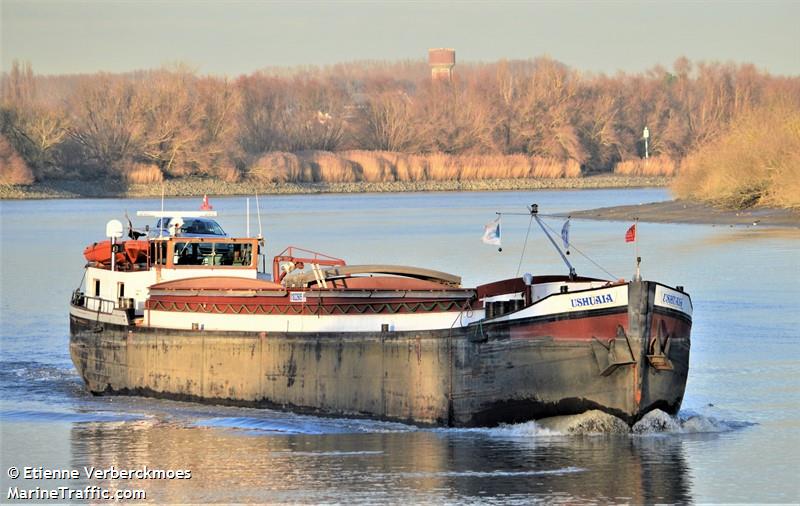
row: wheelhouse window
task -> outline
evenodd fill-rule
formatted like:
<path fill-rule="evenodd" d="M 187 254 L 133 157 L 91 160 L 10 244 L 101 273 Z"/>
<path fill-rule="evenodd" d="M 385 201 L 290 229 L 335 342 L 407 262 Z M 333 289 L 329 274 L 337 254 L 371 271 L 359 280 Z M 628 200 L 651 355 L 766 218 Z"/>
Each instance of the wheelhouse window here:
<path fill-rule="evenodd" d="M 194 236 L 216 236 L 225 237 L 226 233 L 216 221 L 206 218 L 181 218 L 182 225 L 177 232 L 179 235 Z M 152 236 L 157 237 L 168 235 L 172 232 L 170 228 L 173 222 L 173 218 L 166 217 L 158 219 L 155 225 Z"/>
<path fill-rule="evenodd" d="M 165 241 L 150 241 L 150 257 L 153 263 L 159 265 L 165 265 L 167 256 L 167 246 Z"/>
<path fill-rule="evenodd" d="M 173 264 L 177 266 L 217 266 L 248 267 L 252 266 L 253 252 L 253 247 L 252 243 L 230 242 L 219 242 L 175 241 L 174 246 Z"/>
<path fill-rule="evenodd" d="M 223 236 L 226 234 L 219 225 L 219 224 L 212 220 L 204 219 L 195 219 L 187 218 L 179 231 L 183 234 L 195 234 L 210 235 Z"/>

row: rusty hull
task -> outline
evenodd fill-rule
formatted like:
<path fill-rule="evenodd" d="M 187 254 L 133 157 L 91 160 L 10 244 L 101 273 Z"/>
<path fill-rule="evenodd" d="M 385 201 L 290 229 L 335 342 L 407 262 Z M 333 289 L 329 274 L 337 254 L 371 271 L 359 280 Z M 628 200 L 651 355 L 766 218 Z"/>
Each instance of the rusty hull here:
<path fill-rule="evenodd" d="M 461 328 L 407 332 L 312 333 L 236 332 L 164 329 L 106 324 L 70 315 L 71 357 L 89 390 L 96 394 L 126 394 L 223 404 L 275 408 L 331 416 L 364 417 L 426 425 L 455 426 L 489 426 L 600 409 L 633 423 L 654 407 L 675 414 L 682 402 L 688 371 L 691 322 L 673 313 L 653 311 L 654 282 L 629 283 L 629 305 L 626 311 L 598 315 L 597 334 L 560 338 L 536 330 L 580 320 L 581 314 L 489 324 L 480 323 Z"/>

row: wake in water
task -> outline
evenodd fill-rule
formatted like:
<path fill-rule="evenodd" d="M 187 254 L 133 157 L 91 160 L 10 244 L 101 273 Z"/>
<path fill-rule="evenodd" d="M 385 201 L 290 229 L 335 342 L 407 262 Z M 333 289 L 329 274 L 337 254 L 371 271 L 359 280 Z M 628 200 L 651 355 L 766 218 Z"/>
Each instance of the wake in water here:
<path fill-rule="evenodd" d="M 84 388 L 83 383 L 71 365 L 57 365 L 31 361 L 12 361 L 0 360 L 0 389 L 3 393 L 3 399 L 29 399 L 31 395 L 47 396 L 54 399 L 60 397 L 78 394 L 83 396 L 88 395 Z"/>
<path fill-rule="evenodd" d="M 503 425 L 492 428 L 451 428 L 433 429 L 446 434 L 462 433 L 467 434 L 483 434 L 491 437 L 515 439 L 529 439 L 578 435 L 633 435 L 717 433 L 727 432 L 753 425 L 752 423 L 724 421 L 712 417 L 694 414 L 672 416 L 660 410 L 651 411 L 632 427 L 620 418 L 598 410 L 591 410 L 577 415 L 560 416 L 517 424 Z"/>
<path fill-rule="evenodd" d="M 630 429 L 633 434 L 648 434 L 665 433 L 684 434 L 717 433 L 728 432 L 755 425 L 749 422 L 720 420 L 712 417 L 695 414 L 672 416 L 660 410 L 654 410 L 647 414 Z"/>
<path fill-rule="evenodd" d="M 0 420 L 11 422 L 37 423 L 50 422 L 91 423 L 113 423 L 138 422 L 147 419 L 141 415 L 125 413 L 93 412 L 71 412 L 47 410 L 38 410 L 28 409 L 26 410 L 0 410 Z"/>
<path fill-rule="evenodd" d="M 746 422 L 731 422 L 697 414 L 673 416 L 657 409 L 648 413 L 639 421 L 631 427 L 623 420 L 607 413 L 597 410 L 588 411 L 578 415 L 555 417 L 541 420 L 534 422 L 537 428 L 536 435 L 625 434 L 643 435 L 654 434 L 674 434 L 717 433 L 726 432 L 752 425 Z M 509 430 L 509 427 L 500 427 L 500 434 Z"/>
<path fill-rule="evenodd" d="M 379 433 L 427 431 L 448 435 L 480 435 L 505 439 L 529 439 L 578 435 L 633 435 L 719 433 L 731 431 L 752 425 L 746 422 L 732 422 L 695 414 L 672 416 L 660 410 L 651 411 L 632 427 L 621 419 L 597 410 L 588 411 L 578 415 L 564 416 L 490 428 L 436 428 L 428 429 L 397 423 L 355 419 L 325 418 L 264 410 L 248 410 L 250 416 L 231 417 L 227 416 L 216 416 L 193 421 L 191 425 L 198 427 L 239 430 L 249 435 L 292 434 L 321 435 L 326 434 Z"/>
<path fill-rule="evenodd" d="M 419 430 L 417 427 L 400 423 L 379 421 L 367 419 L 325 418 L 288 412 L 250 408 L 234 408 L 209 406 L 207 409 L 217 416 L 205 417 L 191 422 L 191 426 L 210 428 L 241 430 L 250 435 L 282 434 L 293 434 L 316 435 L 370 433 L 386 433 L 407 432 Z M 239 411 L 243 416 L 224 416 L 225 414 Z"/>

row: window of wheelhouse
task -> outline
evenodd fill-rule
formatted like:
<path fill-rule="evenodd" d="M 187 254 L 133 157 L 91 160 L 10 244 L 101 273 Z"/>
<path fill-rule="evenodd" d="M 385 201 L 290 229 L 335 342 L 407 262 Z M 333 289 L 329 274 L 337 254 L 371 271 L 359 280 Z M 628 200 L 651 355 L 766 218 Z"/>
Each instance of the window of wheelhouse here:
<path fill-rule="evenodd" d="M 251 267 L 253 259 L 253 247 L 252 243 L 231 242 L 175 241 L 173 252 L 173 264 L 177 266 L 218 266 L 241 267 Z"/>
<path fill-rule="evenodd" d="M 98 279 L 94 279 L 94 295 L 95 297 L 99 297 L 100 295 L 100 280 Z"/>
<path fill-rule="evenodd" d="M 215 243 L 215 256 L 221 263 L 218 265 L 243 266 L 251 266 L 253 254 L 251 243 Z"/>
<path fill-rule="evenodd" d="M 167 246 L 166 241 L 155 240 L 157 241 L 150 241 L 150 258 L 153 264 L 161 265 L 165 265 L 167 256 Z"/>
<path fill-rule="evenodd" d="M 204 256 L 213 253 L 213 247 L 209 244 L 203 244 L 196 242 L 175 242 L 173 252 L 173 264 L 182 266 L 189 265 L 202 265 Z"/>

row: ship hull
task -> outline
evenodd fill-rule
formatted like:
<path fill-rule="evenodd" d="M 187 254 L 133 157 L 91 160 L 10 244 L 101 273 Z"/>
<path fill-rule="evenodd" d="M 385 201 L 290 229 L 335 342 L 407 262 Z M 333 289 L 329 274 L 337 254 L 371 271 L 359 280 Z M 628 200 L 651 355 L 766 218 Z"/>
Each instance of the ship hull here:
<path fill-rule="evenodd" d="M 563 313 L 489 319 L 461 327 L 432 330 L 361 332 L 268 332 L 171 329 L 134 325 L 99 318 L 73 304 L 70 314 L 71 357 L 90 391 L 96 394 L 125 394 L 214 403 L 285 409 L 323 415 L 370 418 L 439 426 L 489 426 L 600 409 L 632 423 L 655 407 L 674 414 L 680 408 L 688 374 L 691 317 L 653 303 L 658 295 L 655 282 L 628 283 L 628 303 L 624 306 Z"/>

